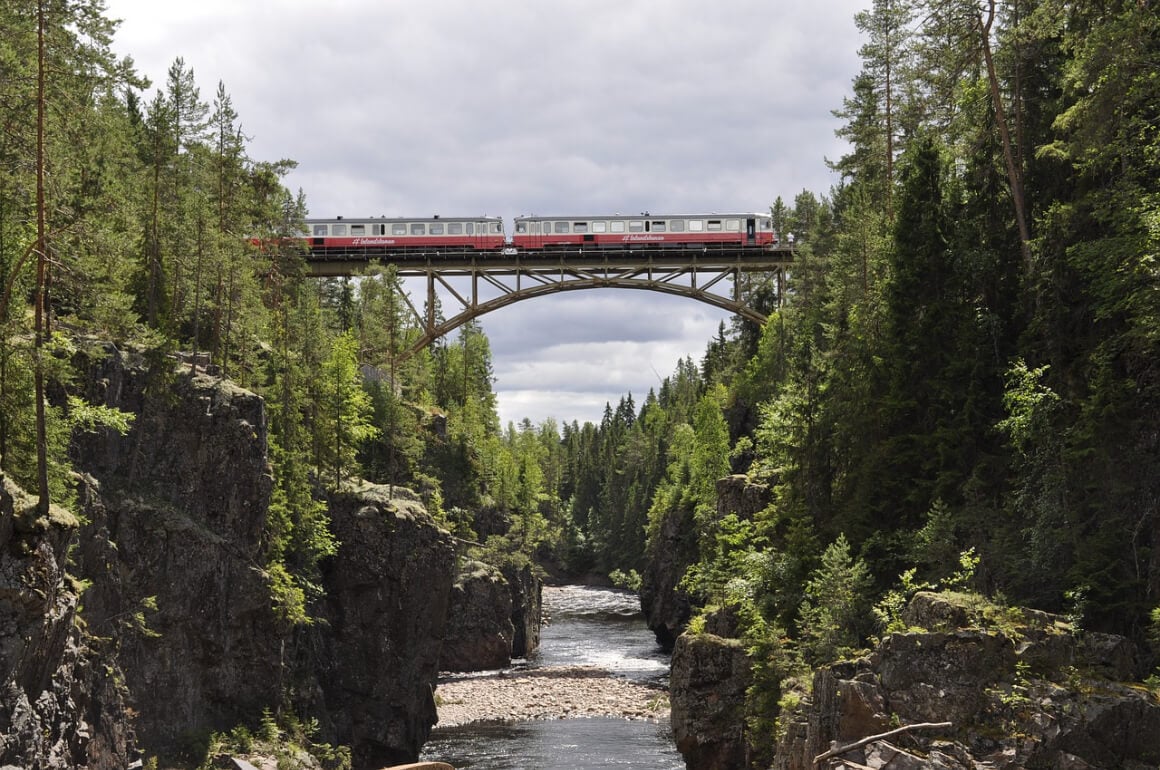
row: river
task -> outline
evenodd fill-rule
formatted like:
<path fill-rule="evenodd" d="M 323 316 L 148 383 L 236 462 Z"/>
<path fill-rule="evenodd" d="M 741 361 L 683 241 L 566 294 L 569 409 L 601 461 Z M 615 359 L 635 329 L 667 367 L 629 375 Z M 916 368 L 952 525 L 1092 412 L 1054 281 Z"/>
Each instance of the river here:
<path fill-rule="evenodd" d="M 598 770 L 606 768 L 629 770 L 684 770 L 684 761 L 673 745 L 668 717 L 658 719 L 578 718 L 476 723 L 435 729 L 421 754 L 424 761 L 444 761 L 459 769 L 492 770 Z M 542 628 L 540 649 L 525 661 L 516 661 L 515 669 L 548 670 L 576 666 L 598 666 L 617 678 L 656 685 L 667 683 L 670 662 L 642 621 L 636 594 L 608 589 L 569 586 L 544 588 L 544 609 L 551 621 Z"/>

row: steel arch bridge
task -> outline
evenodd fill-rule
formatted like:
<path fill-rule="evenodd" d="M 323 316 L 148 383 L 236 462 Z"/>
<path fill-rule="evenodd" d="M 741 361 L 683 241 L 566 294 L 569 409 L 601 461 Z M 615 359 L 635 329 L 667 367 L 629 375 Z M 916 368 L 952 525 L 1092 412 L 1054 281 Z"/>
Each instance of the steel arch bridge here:
<path fill-rule="evenodd" d="M 786 274 L 793 261 L 793 246 L 785 245 L 771 249 L 742 246 L 695 250 L 663 249 L 506 251 L 502 254 L 482 256 L 467 253 L 415 252 L 397 256 L 313 254 L 308 257 L 309 274 L 319 277 L 353 276 L 362 273 L 376 261 L 395 266 L 399 277 L 421 277 L 426 279 L 426 304 L 421 312 L 404 293 L 405 301 L 419 322 L 424 334 L 400 357 L 403 361 L 446 334 L 476 318 L 523 300 L 564 292 L 603 288 L 635 289 L 688 297 L 726 310 L 761 325 L 768 318 L 747 301 L 756 288 L 772 286 L 779 305 L 784 296 Z M 459 306 L 451 317 L 439 318 L 436 311 L 440 290 Z"/>

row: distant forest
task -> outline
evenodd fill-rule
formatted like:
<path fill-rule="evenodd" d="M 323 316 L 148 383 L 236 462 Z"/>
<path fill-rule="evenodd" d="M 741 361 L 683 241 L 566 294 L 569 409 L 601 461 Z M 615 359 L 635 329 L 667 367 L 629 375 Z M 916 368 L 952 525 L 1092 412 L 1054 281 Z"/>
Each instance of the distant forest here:
<path fill-rule="evenodd" d="M 952 585 L 1003 600 L 1066 613 L 1084 628 L 1123 632 L 1143 642 L 1160 631 L 1160 15 L 1148 0 L 876 0 L 856 20 L 864 35 L 861 71 L 836 113 L 850 151 L 832 162 L 839 184 L 771 205 L 776 227 L 797 237 L 786 296 L 756 293 L 772 319 L 761 329 L 741 320 L 720 330 L 700 361 L 686 360 L 655 391 L 608 406 L 600 424 L 498 423 L 488 338 L 473 324 L 406 361 L 401 355 L 420 334 L 390 265 L 351 280 L 307 279 L 298 233 L 306 205 L 281 182 L 292 160 L 253 160 L 224 83 L 207 100 L 181 58 L 154 89 L 109 49 L 114 28 L 98 0 L 0 4 L 0 470 L 49 504 L 71 505 L 70 442 L 78 431 L 131 429 L 126 415 L 80 399 L 74 362 L 107 341 L 142 353 L 162 379 L 201 367 L 261 393 L 268 405 L 275 492 L 270 518 L 272 600 L 293 620 L 307 621 L 317 593 L 318 564 L 335 549 L 320 498 L 352 476 L 416 488 L 435 518 L 491 559 L 536 559 L 564 576 L 596 571 L 632 583 L 664 516 L 685 516 L 699 556 L 684 585 L 697 604 L 735 607 L 754 647 L 817 662 L 857 647 L 889 621 L 889 602 L 922 585 Z M 719 514 L 715 481 L 731 472 L 768 486 L 771 505 L 751 520 Z"/>

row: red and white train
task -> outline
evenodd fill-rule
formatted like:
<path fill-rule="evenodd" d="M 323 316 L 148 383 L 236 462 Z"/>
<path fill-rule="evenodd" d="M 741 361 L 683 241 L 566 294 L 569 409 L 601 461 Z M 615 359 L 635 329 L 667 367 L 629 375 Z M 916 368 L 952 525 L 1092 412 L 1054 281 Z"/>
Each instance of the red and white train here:
<path fill-rule="evenodd" d="M 516 217 L 512 244 L 520 249 L 541 250 L 588 248 L 603 249 L 699 249 L 751 247 L 756 248 L 772 247 L 779 241 L 769 215 L 748 213 L 669 215 L 645 214 L 633 216 L 605 215 L 573 217 L 538 216 Z"/>
<path fill-rule="evenodd" d="M 729 213 L 658 215 L 646 213 L 638 215 L 546 216 L 521 216 L 514 219 L 514 231 L 508 239 L 500 217 L 432 217 L 426 218 L 306 219 L 308 247 L 315 256 L 456 253 L 514 253 L 560 250 L 573 251 L 691 249 L 772 249 L 780 242 L 769 214 Z"/>
<path fill-rule="evenodd" d="M 340 217 L 333 219 L 306 219 L 309 248 L 316 253 L 401 252 L 427 252 L 440 250 L 492 252 L 502 250 L 506 244 L 502 220 L 497 217 L 456 218 L 452 217 L 347 219 Z"/>

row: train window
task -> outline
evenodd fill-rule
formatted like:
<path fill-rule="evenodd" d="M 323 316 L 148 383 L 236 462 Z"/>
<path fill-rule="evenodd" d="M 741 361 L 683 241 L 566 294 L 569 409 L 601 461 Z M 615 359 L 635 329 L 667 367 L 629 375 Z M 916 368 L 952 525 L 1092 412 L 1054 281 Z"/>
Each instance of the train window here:
<path fill-rule="evenodd" d="M 492 235 L 501 235 L 503 232 L 502 227 L 502 223 L 498 222 L 492 222 L 490 225 L 490 230 Z"/>
<path fill-rule="evenodd" d="M 666 232 L 666 221 L 652 221 L 651 226 L 651 232 Z"/>
<path fill-rule="evenodd" d="M 453 223 L 447 223 L 447 231 L 449 235 L 462 235 L 464 231 L 464 227 L 463 223 Z"/>
<path fill-rule="evenodd" d="M 336 224 L 332 226 L 332 235 L 339 236 L 345 236 L 347 231 L 347 226 L 344 224 Z"/>
<path fill-rule="evenodd" d="M 410 235 L 426 235 L 426 225 L 423 223 L 410 223 Z"/>
<path fill-rule="evenodd" d="M 444 234 L 444 223 L 431 223 L 429 227 L 429 233 L 432 235 L 440 235 Z"/>
<path fill-rule="evenodd" d="M 730 232 L 739 232 L 741 229 L 740 220 L 734 219 L 726 220 L 726 230 Z"/>
<path fill-rule="evenodd" d="M 722 230 L 722 220 L 708 220 L 708 224 L 707 229 L 712 232 L 717 232 Z"/>
<path fill-rule="evenodd" d="M 386 235 L 386 225 L 377 223 L 372 225 L 372 235 Z"/>
<path fill-rule="evenodd" d="M 671 231 L 676 232 L 685 232 L 685 224 L 684 220 L 677 219 L 669 221 Z"/>
<path fill-rule="evenodd" d="M 392 235 L 399 236 L 406 235 L 407 231 L 405 223 L 393 223 L 392 226 Z"/>
<path fill-rule="evenodd" d="M 768 231 L 772 230 L 772 223 L 771 219 L 760 219 L 760 228 L 764 231 Z"/>
<path fill-rule="evenodd" d="M 644 221 L 629 221 L 629 232 L 644 232 Z"/>
<path fill-rule="evenodd" d="M 588 232 L 588 222 L 575 222 L 573 225 L 573 233 L 584 233 Z"/>
<path fill-rule="evenodd" d="M 518 234 L 526 234 L 528 231 L 527 222 L 521 221 L 517 221 L 515 224 L 515 232 Z"/>
<path fill-rule="evenodd" d="M 697 219 L 692 219 L 688 221 L 688 228 L 690 232 L 700 232 L 704 230 L 704 221 Z"/>
<path fill-rule="evenodd" d="M 317 224 L 313 226 L 313 236 L 328 236 L 328 225 L 319 225 Z"/>
<path fill-rule="evenodd" d="M 553 224 L 554 233 L 561 234 L 565 234 L 569 232 L 569 223 L 565 221 L 565 222 L 558 221 Z"/>
<path fill-rule="evenodd" d="M 610 223 L 610 228 L 611 232 L 616 233 L 621 233 L 625 232 L 625 222 L 621 220 L 615 220 Z"/>
<path fill-rule="evenodd" d="M 475 222 L 467 222 L 466 225 L 466 230 L 467 234 L 471 235 L 475 235 Z M 481 229 L 481 235 L 482 233 L 482 227 Z"/>
<path fill-rule="evenodd" d="M 361 236 L 365 235 L 365 225 L 357 224 L 351 224 L 351 236 Z"/>
<path fill-rule="evenodd" d="M 604 221 L 595 221 L 591 223 L 592 225 L 592 231 L 595 233 L 603 233 L 607 232 L 607 227 L 608 223 Z"/>

